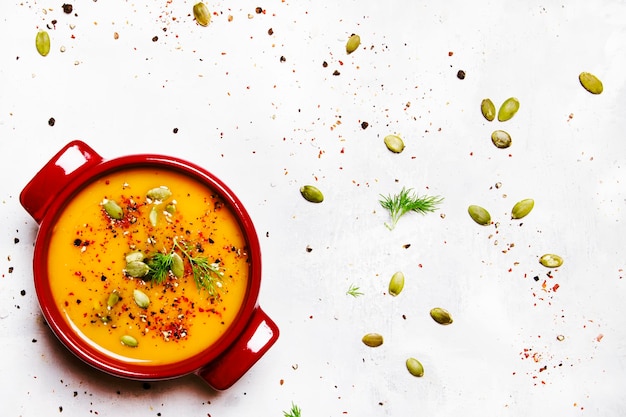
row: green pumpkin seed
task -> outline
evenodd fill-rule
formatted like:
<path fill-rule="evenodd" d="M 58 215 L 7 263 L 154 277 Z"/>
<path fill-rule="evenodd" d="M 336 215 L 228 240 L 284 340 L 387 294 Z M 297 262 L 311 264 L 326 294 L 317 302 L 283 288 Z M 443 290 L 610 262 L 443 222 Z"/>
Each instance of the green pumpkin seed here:
<path fill-rule="evenodd" d="M 140 251 L 135 251 L 128 253 L 125 257 L 126 263 L 129 263 L 135 261 L 142 261 L 146 258 L 145 257 L 144 253 Z"/>
<path fill-rule="evenodd" d="M 475 205 L 470 205 L 468 208 L 468 212 L 471 218 L 477 223 L 481 225 L 489 225 L 491 222 L 491 217 L 488 211 L 482 207 Z"/>
<path fill-rule="evenodd" d="M 158 223 L 158 211 L 157 206 L 152 206 L 152 208 L 149 214 L 149 218 L 150 222 L 153 227 L 156 227 Z"/>
<path fill-rule="evenodd" d="M 491 136 L 492 143 L 498 148 L 502 149 L 510 147 L 512 142 L 511 136 L 505 131 L 501 130 L 495 130 Z"/>
<path fill-rule="evenodd" d="M 105 200 L 101 203 L 105 211 L 109 217 L 116 220 L 120 220 L 123 218 L 124 214 L 123 210 L 115 201 L 111 200 Z"/>
<path fill-rule="evenodd" d="M 377 333 L 369 333 L 365 335 L 364 335 L 362 339 L 362 342 L 366 345 L 370 347 L 377 347 L 382 345 L 383 343 L 383 336 Z"/>
<path fill-rule="evenodd" d="M 150 269 L 148 265 L 141 261 L 132 261 L 127 263 L 125 268 L 125 272 L 128 276 L 136 278 L 140 278 L 145 276 L 149 273 Z"/>
<path fill-rule="evenodd" d="M 401 272 L 397 272 L 393 274 L 389 283 L 389 287 L 388 289 L 389 293 L 393 296 L 397 296 L 402 291 L 404 286 L 405 280 L 404 274 Z"/>
<path fill-rule="evenodd" d="M 184 264 L 183 260 L 180 255 L 176 254 L 178 253 L 173 252 L 171 255 L 172 259 L 171 270 L 174 276 L 178 277 L 176 278 L 181 278 L 184 274 Z"/>
<path fill-rule="evenodd" d="M 563 260 L 559 255 L 553 254 L 545 254 L 539 259 L 540 264 L 546 267 L 550 268 L 554 268 L 559 267 L 563 264 Z"/>
<path fill-rule="evenodd" d="M 203 2 L 199 2 L 193 6 L 193 11 L 194 17 L 198 24 L 202 26 L 208 26 L 211 20 L 211 16 L 210 12 L 207 7 Z"/>
<path fill-rule="evenodd" d="M 161 202 L 166 200 L 172 196 L 172 193 L 169 189 L 169 188 L 165 186 L 161 186 L 161 187 L 154 188 L 150 190 L 146 193 L 146 196 L 150 199 L 156 202 Z"/>
<path fill-rule="evenodd" d="M 399 136 L 395 135 L 388 135 L 384 138 L 384 142 L 386 146 L 391 152 L 396 153 L 400 153 L 404 150 L 405 145 L 403 141 Z"/>
<path fill-rule="evenodd" d="M 168 204 L 167 206 L 166 204 L 165 210 L 167 213 L 174 214 L 176 211 L 176 205 L 174 204 Z"/>
<path fill-rule="evenodd" d="M 348 40 L 346 44 L 346 50 L 347 54 L 350 54 L 356 50 L 357 50 L 361 43 L 360 36 L 355 34 L 352 34 Z"/>
<path fill-rule="evenodd" d="M 42 56 L 47 56 L 50 50 L 50 39 L 48 34 L 45 30 L 41 30 L 37 33 L 35 41 L 37 52 Z"/>
<path fill-rule="evenodd" d="M 534 199 L 525 199 L 516 203 L 513 207 L 511 213 L 511 219 L 520 219 L 524 217 L 530 213 L 534 206 Z"/>
<path fill-rule="evenodd" d="M 520 104 L 517 98 L 511 97 L 504 101 L 500 108 L 498 112 L 498 121 L 502 122 L 510 120 L 517 112 L 519 110 Z"/>
<path fill-rule="evenodd" d="M 320 203 L 324 200 L 324 196 L 320 190 L 314 186 L 310 185 L 306 185 L 302 187 L 301 186 L 300 191 L 301 195 L 308 201 L 314 203 Z"/>
<path fill-rule="evenodd" d="M 422 377 L 424 374 L 424 370 L 423 366 L 420 361 L 414 358 L 408 358 L 406 361 L 406 367 L 410 374 L 416 377 Z"/>
<path fill-rule="evenodd" d="M 148 296 L 143 292 L 141 290 L 135 289 L 133 292 L 133 297 L 135 302 L 140 308 L 144 308 L 144 309 L 148 307 L 150 303 L 150 300 Z"/>
<path fill-rule="evenodd" d="M 138 345 L 138 340 L 133 337 L 129 335 L 123 335 L 120 339 L 121 343 L 126 346 L 131 347 L 137 347 Z"/>
<path fill-rule="evenodd" d="M 454 321 L 453 320 L 449 312 L 442 308 L 437 307 L 430 310 L 430 314 L 433 319 L 433 320 L 442 325 L 446 325 L 450 324 Z"/>
<path fill-rule="evenodd" d="M 603 85 L 601 81 L 594 75 L 590 73 L 586 72 L 581 72 L 579 75 L 579 80 L 582 86 L 589 92 L 593 94 L 601 94 L 603 91 Z"/>
<path fill-rule="evenodd" d="M 119 301 L 120 300 L 120 296 L 117 290 L 113 290 L 110 294 L 107 300 L 107 307 L 109 310 L 113 308 Z"/>
<path fill-rule="evenodd" d="M 495 119 L 496 111 L 496 109 L 494 103 L 488 98 L 482 100 L 481 105 L 481 112 L 485 119 L 491 122 Z"/>

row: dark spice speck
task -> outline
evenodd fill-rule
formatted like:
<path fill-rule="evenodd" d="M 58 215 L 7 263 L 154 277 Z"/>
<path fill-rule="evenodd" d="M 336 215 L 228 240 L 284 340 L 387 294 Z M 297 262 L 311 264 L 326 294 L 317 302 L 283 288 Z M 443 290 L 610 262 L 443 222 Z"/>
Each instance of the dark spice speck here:
<path fill-rule="evenodd" d="M 63 8 L 64 13 L 68 14 L 72 13 L 73 9 L 73 6 L 70 4 L 63 4 L 62 8 Z"/>
<path fill-rule="evenodd" d="M 457 73 L 457 78 L 461 80 L 463 80 L 465 77 L 466 76 L 465 71 L 461 70 L 460 69 Z"/>
<path fill-rule="evenodd" d="M 48 121 L 49 126 L 54 126 L 55 124 L 55 120 L 52 116 Z"/>

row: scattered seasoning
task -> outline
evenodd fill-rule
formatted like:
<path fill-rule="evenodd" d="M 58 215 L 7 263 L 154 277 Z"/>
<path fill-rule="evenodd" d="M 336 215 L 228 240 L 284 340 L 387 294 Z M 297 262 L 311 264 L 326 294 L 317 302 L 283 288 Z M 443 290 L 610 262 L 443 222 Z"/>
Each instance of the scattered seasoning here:
<path fill-rule="evenodd" d="M 466 74 L 465 71 L 461 70 L 460 69 L 457 73 L 457 78 L 461 80 L 465 79 Z"/>
<path fill-rule="evenodd" d="M 52 116 L 48 121 L 48 125 L 52 127 L 53 126 L 55 125 L 55 120 Z"/>

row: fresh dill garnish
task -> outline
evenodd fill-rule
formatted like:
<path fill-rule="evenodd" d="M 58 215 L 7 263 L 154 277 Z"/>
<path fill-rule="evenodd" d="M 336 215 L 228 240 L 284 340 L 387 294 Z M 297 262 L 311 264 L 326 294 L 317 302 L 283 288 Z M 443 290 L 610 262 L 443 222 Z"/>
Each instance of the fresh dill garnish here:
<path fill-rule="evenodd" d="M 390 230 L 394 229 L 399 219 L 405 214 L 409 212 L 418 212 L 423 214 L 435 211 L 443 200 L 441 196 L 419 196 L 410 190 L 403 187 L 399 194 L 385 196 L 381 195 L 380 205 L 389 211 L 391 218 L 391 223 L 385 222 L 385 226 Z"/>
<path fill-rule="evenodd" d="M 169 275 L 172 265 L 172 253 L 166 254 L 159 252 L 153 255 L 151 259 L 149 259 L 147 263 L 149 268 L 150 268 L 149 275 L 156 284 L 160 284 L 164 283 Z"/>
<path fill-rule="evenodd" d="M 195 282 L 198 288 L 206 290 L 212 296 L 217 295 L 218 287 L 220 287 L 224 274 L 220 267 L 219 262 L 210 262 L 206 257 L 198 256 L 193 256 L 190 247 L 185 243 L 180 243 L 174 238 L 172 250 L 167 253 L 157 252 L 146 262 L 149 268 L 148 276 L 157 284 L 164 283 L 173 271 L 174 266 L 174 257 L 180 258 L 175 251 L 180 251 L 184 259 L 186 259 L 191 267 L 192 274 Z M 181 265 L 181 277 L 183 272 L 183 266 Z"/>
<path fill-rule="evenodd" d="M 348 295 L 350 295 L 356 298 L 357 297 L 363 295 L 362 291 L 361 293 L 359 287 L 354 285 L 355 284 L 351 284 L 349 288 L 346 293 Z"/>
<path fill-rule="evenodd" d="M 217 289 L 221 284 L 224 274 L 224 272 L 220 269 L 219 262 L 209 262 L 207 258 L 198 256 L 193 257 L 187 245 L 183 243 L 181 245 L 175 238 L 174 243 L 174 247 L 179 249 L 187 260 L 188 260 L 191 266 L 194 279 L 198 288 L 207 290 L 209 294 L 213 296 L 217 294 Z"/>
<path fill-rule="evenodd" d="M 283 411 L 284 415 L 284 417 L 301 417 L 301 409 L 296 405 L 292 402 L 291 410 L 289 412 Z"/>

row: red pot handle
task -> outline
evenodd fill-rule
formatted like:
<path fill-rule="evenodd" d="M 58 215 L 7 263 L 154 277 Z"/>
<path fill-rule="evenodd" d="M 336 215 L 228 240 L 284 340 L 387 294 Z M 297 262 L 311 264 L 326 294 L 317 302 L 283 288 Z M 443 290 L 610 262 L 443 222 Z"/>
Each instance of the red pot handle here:
<path fill-rule="evenodd" d="M 79 172 L 102 162 L 103 158 L 84 142 L 76 140 L 69 143 L 58 152 L 33 178 L 20 193 L 20 202 L 37 223 L 41 222 L 52 201 L 58 194 Z"/>
<path fill-rule="evenodd" d="M 276 341 L 279 335 L 279 330 L 277 326 L 258 305 L 253 312 L 246 328 L 235 342 L 218 358 L 196 372 L 202 378 L 212 387 L 217 390 L 225 390 L 236 382 L 257 362 Z"/>

